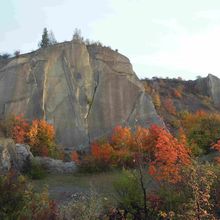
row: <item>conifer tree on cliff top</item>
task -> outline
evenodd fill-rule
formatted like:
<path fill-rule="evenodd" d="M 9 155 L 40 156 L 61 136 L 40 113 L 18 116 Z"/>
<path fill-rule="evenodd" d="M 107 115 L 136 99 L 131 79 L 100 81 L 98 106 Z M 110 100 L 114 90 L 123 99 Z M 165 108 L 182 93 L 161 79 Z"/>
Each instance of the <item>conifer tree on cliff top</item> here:
<path fill-rule="evenodd" d="M 44 48 L 48 47 L 48 46 L 56 44 L 57 42 L 52 31 L 49 32 L 49 34 L 47 28 L 44 28 L 41 41 L 39 43 L 39 47 Z"/>

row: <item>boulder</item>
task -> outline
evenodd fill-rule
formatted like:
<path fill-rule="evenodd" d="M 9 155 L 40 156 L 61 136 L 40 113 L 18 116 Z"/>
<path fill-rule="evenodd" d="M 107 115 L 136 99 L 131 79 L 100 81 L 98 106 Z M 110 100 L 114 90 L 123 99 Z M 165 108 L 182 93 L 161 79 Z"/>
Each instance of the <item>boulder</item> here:
<path fill-rule="evenodd" d="M 11 139 L 7 139 L 1 138 L 0 141 L 0 173 L 5 173 L 11 169 L 12 168 L 19 168 L 17 167 L 16 158 L 17 158 L 15 144 L 13 140 Z"/>
<path fill-rule="evenodd" d="M 1 138 L 0 141 L 0 173 L 4 173 L 8 172 L 11 168 L 21 172 L 28 161 L 28 159 L 30 159 L 34 157 L 30 151 L 30 147 L 28 145 L 20 144 L 15 144 L 13 140 L 11 139 L 7 139 Z"/>
<path fill-rule="evenodd" d="M 33 156 L 30 150 L 30 146 L 26 144 L 16 144 L 17 161 L 17 164 L 20 170 L 22 170 L 24 166 L 25 166 L 28 161 L 26 160 L 30 160 L 33 159 Z"/>
<path fill-rule="evenodd" d="M 33 159 L 47 171 L 50 173 L 59 174 L 68 174 L 76 172 L 77 168 L 75 163 L 73 162 L 63 162 L 62 160 L 58 160 L 46 157 L 36 157 Z"/>

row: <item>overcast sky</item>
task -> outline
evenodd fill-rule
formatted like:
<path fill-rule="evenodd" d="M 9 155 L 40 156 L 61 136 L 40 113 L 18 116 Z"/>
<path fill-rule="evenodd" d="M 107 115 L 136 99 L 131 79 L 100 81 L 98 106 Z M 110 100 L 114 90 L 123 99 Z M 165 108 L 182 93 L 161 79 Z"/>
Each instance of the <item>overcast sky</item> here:
<path fill-rule="evenodd" d="M 58 41 L 71 40 L 74 29 L 77 28 L 81 29 L 83 36 L 92 40 L 100 41 L 105 45 L 110 46 L 129 58 L 137 75 L 141 78 L 156 76 L 167 77 L 181 77 L 185 79 L 194 79 L 197 75 L 206 76 L 209 72 L 220 77 L 220 0 L 0 0 L 0 53 L 5 52 L 13 53 L 15 50 L 19 50 L 23 53 L 36 49 L 41 37 L 43 28 L 46 27 L 54 32 L 55 36 Z"/>

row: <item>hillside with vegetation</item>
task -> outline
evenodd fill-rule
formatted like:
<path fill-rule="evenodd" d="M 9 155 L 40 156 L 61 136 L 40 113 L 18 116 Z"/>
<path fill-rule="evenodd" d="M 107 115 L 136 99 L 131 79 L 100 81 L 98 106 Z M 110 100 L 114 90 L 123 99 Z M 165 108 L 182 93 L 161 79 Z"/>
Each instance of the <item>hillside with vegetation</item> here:
<path fill-rule="evenodd" d="M 133 70 L 129 59 L 110 48 L 83 40 L 78 31 L 74 33 L 73 40 L 69 42 L 57 43 L 53 35 L 44 29 L 39 49 L 28 54 L 16 53 L 14 57 L 4 55 L 0 57 L 0 178 L 0 219 L 37 220 L 160 220 L 209 220 L 220 219 L 220 79 L 212 75 L 192 81 L 185 81 L 181 79 L 164 79 L 158 78 L 139 80 Z"/>

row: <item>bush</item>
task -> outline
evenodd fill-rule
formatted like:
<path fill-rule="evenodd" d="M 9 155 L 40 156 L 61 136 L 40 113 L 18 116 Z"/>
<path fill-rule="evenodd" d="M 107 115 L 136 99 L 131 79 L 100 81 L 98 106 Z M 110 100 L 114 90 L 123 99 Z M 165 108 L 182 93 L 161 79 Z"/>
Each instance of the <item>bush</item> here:
<path fill-rule="evenodd" d="M 118 203 L 118 210 L 124 210 L 124 219 L 158 219 L 159 214 L 160 210 L 161 201 L 159 197 L 153 192 L 147 192 L 147 186 L 145 186 L 147 182 L 146 176 L 142 176 L 138 171 L 124 171 L 123 175 L 114 183 L 114 187 L 116 194 L 116 200 Z M 143 187 L 145 188 L 145 192 L 143 191 Z"/>
<path fill-rule="evenodd" d="M 214 184 L 217 178 L 217 177 L 214 171 L 213 166 L 207 163 L 205 164 L 198 163 L 197 161 L 194 161 L 191 166 L 187 167 L 187 168 L 183 174 L 183 176 L 184 174 L 183 183 L 189 194 L 189 198 L 184 201 L 181 207 L 184 212 L 179 216 L 183 216 L 187 219 L 215 219 L 213 207 L 212 192 L 214 190 Z"/>
<path fill-rule="evenodd" d="M 158 189 L 156 193 L 159 197 L 161 201 L 160 208 L 165 213 L 173 212 L 177 214 L 178 213 L 182 213 L 182 204 L 189 199 L 189 195 L 188 195 L 185 187 L 183 187 L 180 191 L 177 185 L 163 184 L 165 185 L 161 185 L 159 189 Z"/>
<path fill-rule="evenodd" d="M 24 185 L 26 184 L 24 178 L 20 177 L 22 176 L 17 176 L 15 172 L 11 171 L 8 175 L 4 176 L 0 176 L 0 219 L 18 219 L 18 218 L 20 214 L 20 210 L 24 207 L 25 203 L 25 199 L 24 194 L 26 186 Z"/>
<path fill-rule="evenodd" d="M 44 120 L 34 120 L 31 125 L 30 129 L 27 135 L 29 142 L 28 142 L 31 148 L 32 153 L 37 156 L 49 156 L 53 155 L 56 150 L 55 137 L 55 131 L 53 126 L 49 124 Z"/>
<path fill-rule="evenodd" d="M 40 163 L 39 165 L 39 162 L 35 160 L 33 160 L 30 162 L 30 166 L 26 173 L 28 177 L 30 177 L 32 179 L 41 179 L 45 178 L 47 173 L 46 172 L 44 168 Z"/>
<path fill-rule="evenodd" d="M 19 219 L 17 220 L 30 219 L 36 220 L 40 219 L 49 220 L 54 220 L 58 219 L 58 215 L 59 215 L 57 206 L 55 202 L 49 199 L 47 189 L 45 189 L 40 193 L 34 192 L 32 186 L 28 184 L 25 178 L 12 171 L 6 176 L 1 175 L 0 178 L 0 219 Z"/>
<path fill-rule="evenodd" d="M 4 136 L 10 138 L 11 138 L 16 142 L 14 143 L 18 143 L 22 144 L 27 142 L 27 135 L 29 128 L 29 124 L 27 120 L 22 116 L 24 115 L 13 116 L 15 115 L 11 115 L 1 120 L 0 121 L 0 129 Z"/>
<path fill-rule="evenodd" d="M 135 213 L 139 211 L 144 208 L 143 207 L 144 203 L 143 199 L 142 192 L 138 179 L 136 178 L 134 174 L 128 171 L 124 171 L 123 175 L 114 183 L 114 187 L 116 194 L 116 198 L 118 202 L 119 207 L 125 210 L 130 213 Z M 140 210 L 136 210 L 139 209 L 141 209 Z"/>

